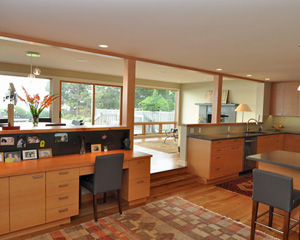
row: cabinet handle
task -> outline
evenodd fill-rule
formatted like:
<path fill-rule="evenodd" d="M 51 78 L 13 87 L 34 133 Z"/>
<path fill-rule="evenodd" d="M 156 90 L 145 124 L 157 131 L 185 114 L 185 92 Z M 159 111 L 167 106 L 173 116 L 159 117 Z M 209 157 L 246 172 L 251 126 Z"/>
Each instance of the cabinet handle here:
<path fill-rule="evenodd" d="M 65 172 L 59 172 L 59 175 L 64 175 L 70 173 L 67 171 L 63 171 Z"/>
<path fill-rule="evenodd" d="M 222 157 L 216 157 L 216 159 L 220 159 Z"/>
<path fill-rule="evenodd" d="M 221 151 L 221 149 L 217 149 L 216 151 Z"/>
<path fill-rule="evenodd" d="M 140 180 L 136 182 L 139 184 L 144 183 L 144 180 Z"/>
<path fill-rule="evenodd" d="M 61 209 L 57 211 L 60 213 L 68 211 L 68 208 L 64 208 L 66 209 Z"/>
<path fill-rule="evenodd" d="M 68 199 L 68 196 L 63 196 L 65 197 L 59 197 L 59 200 L 63 200 Z"/>
<path fill-rule="evenodd" d="M 137 163 L 144 163 L 144 160 L 138 160 Z"/>
<path fill-rule="evenodd" d="M 216 168 L 216 170 L 220 170 L 220 168 Z"/>
<path fill-rule="evenodd" d="M 31 177 L 34 179 L 44 178 L 43 177 L 43 175 L 36 175 Z"/>
<path fill-rule="evenodd" d="M 59 185 L 60 188 L 64 187 L 68 187 L 70 185 L 68 184 L 63 184 Z"/>

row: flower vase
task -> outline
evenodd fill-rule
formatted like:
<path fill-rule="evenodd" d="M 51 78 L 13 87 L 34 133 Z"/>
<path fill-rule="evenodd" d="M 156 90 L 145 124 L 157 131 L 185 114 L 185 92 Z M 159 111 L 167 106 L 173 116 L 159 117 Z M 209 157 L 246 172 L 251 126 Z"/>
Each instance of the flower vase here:
<path fill-rule="evenodd" d="M 39 115 L 33 115 L 32 117 L 33 127 L 37 127 L 38 125 L 39 119 Z"/>
<path fill-rule="evenodd" d="M 80 154 L 85 154 L 86 150 L 85 149 L 85 140 L 83 139 L 81 139 L 81 143 Z"/>

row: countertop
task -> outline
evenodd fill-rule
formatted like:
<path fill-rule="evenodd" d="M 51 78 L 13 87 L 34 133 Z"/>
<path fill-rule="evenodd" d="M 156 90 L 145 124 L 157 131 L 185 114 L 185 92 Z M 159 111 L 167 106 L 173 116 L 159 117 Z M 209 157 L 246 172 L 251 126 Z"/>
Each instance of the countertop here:
<path fill-rule="evenodd" d="M 300 169 L 300 153 L 279 150 L 277 151 L 276 151 L 264 153 L 252 155 L 247 156 L 246 159 L 254 161 L 263 162 L 276 165 L 288 167 L 296 169 Z"/>
<path fill-rule="evenodd" d="M 228 133 L 210 134 L 204 134 L 191 136 L 187 136 L 190 138 L 194 138 L 199 139 L 212 141 L 217 140 L 222 140 L 238 138 L 244 138 L 249 137 L 262 136 L 278 134 L 285 134 L 283 133 L 290 134 L 295 134 L 300 135 L 300 132 L 288 131 L 263 131 L 261 132 L 252 132 Z"/>

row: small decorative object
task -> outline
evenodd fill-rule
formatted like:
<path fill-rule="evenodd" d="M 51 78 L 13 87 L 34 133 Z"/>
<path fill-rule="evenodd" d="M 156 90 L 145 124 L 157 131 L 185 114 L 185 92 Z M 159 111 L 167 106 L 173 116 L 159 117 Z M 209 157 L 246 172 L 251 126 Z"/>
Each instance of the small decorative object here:
<path fill-rule="evenodd" d="M 0 152 L 0 162 L 4 162 L 4 156 L 3 152 Z"/>
<path fill-rule="evenodd" d="M 129 138 L 125 138 L 125 140 L 123 141 L 125 148 L 124 149 L 126 150 L 130 150 L 130 144 L 131 142 Z"/>
<path fill-rule="evenodd" d="M 40 143 L 40 147 L 45 147 L 45 140 L 41 140 Z"/>
<path fill-rule="evenodd" d="M 21 135 L 22 136 L 18 136 L 17 147 L 17 148 L 21 148 L 26 147 L 26 137 Z"/>
<path fill-rule="evenodd" d="M 104 152 L 107 152 L 108 151 L 108 147 L 106 146 L 102 147 L 104 148 Z"/>
<path fill-rule="evenodd" d="M 106 139 L 107 137 L 107 135 L 103 135 L 102 138 L 102 139 Z"/>
<path fill-rule="evenodd" d="M 279 131 L 284 128 L 282 125 L 274 125 L 274 127 L 275 131 Z"/>
<path fill-rule="evenodd" d="M 86 150 L 85 149 L 85 140 L 86 136 L 82 136 L 81 141 L 80 154 L 85 154 Z"/>
<path fill-rule="evenodd" d="M 39 158 L 45 158 L 52 157 L 52 149 L 50 148 L 46 149 L 40 149 L 38 150 L 39 154 Z"/>
<path fill-rule="evenodd" d="M 0 140 L 0 145 L 9 145 L 13 146 L 14 144 L 14 137 L 1 137 Z"/>
<path fill-rule="evenodd" d="M 23 160 L 26 160 L 37 159 L 37 150 L 35 149 L 31 150 L 23 150 L 22 152 Z"/>
<path fill-rule="evenodd" d="M 19 96 L 18 97 L 21 101 L 25 102 L 25 103 L 29 108 L 32 115 L 32 118 L 33 126 L 36 127 L 38 126 L 39 116 L 44 109 L 49 107 L 55 99 L 59 97 L 59 94 L 47 95 L 43 98 L 43 100 L 40 104 L 40 98 L 39 94 L 36 94 L 32 97 L 29 95 L 24 87 L 22 87 L 23 91 L 25 92 L 26 98 L 27 99 L 24 99 Z"/>
<path fill-rule="evenodd" d="M 16 151 L 12 152 L 5 152 L 4 154 L 4 158 L 6 163 L 9 162 L 14 162 L 21 161 L 21 152 L 19 151 Z"/>
<path fill-rule="evenodd" d="M 55 133 L 54 137 L 55 141 L 55 143 L 68 142 L 68 134 L 66 133 Z"/>
<path fill-rule="evenodd" d="M 91 150 L 92 154 L 94 152 L 101 152 L 101 144 L 92 144 L 91 146 Z"/>
<path fill-rule="evenodd" d="M 27 143 L 30 144 L 39 143 L 40 141 L 40 137 L 37 135 L 29 135 L 27 138 Z"/>
<path fill-rule="evenodd" d="M 3 98 L 4 103 L 5 101 L 9 100 L 10 104 L 9 102 L 7 110 L 8 116 L 8 127 L 4 127 L 3 130 L 15 130 L 14 125 L 14 105 L 16 105 L 17 101 L 17 96 L 14 85 L 13 83 L 9 83 L 9 88 L 7 92 Z M 17 128 L 20 129 L 20 127 Z"/>

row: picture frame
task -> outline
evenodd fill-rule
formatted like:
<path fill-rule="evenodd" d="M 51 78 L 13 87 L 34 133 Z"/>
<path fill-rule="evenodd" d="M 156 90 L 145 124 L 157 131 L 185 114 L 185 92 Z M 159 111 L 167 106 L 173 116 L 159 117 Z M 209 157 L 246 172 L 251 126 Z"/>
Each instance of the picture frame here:
<path fill-rule="evenodd" d="M 5 152 L 4 155 L 4 159 L 5 163 L 12 162 L 16 162 L 21 161 L 21 151 L 13 151 L 11 152 Z"/>
<path fill-rule="evenodd" d="M 52 148 L 48 148 L 46 149 L 39 149 L 38 152 L 39 158 L 47 158 L 52 157 Z"/>
<path fill-rule="evenodd" d="M 27 137 L 22 135 L 21 135 L 17 137 L 17 148 L 22 148 L 26 147 L 27 141 Z"/>
<path fill-rule="evenodd" d="M 39 135 L 28 135 L 27 138 L 27 143 L 30 144 L 39 143 L 40 142 L 40 138 Z"/>
<path fill-rule="evenodd" d="M 4 162 L 4 153 L 2 152 L 0 152 L 0 162 Z"/>
<path fill-rule="evenodd" d="M 15 141 L 14 142 L 14 137 L 1 137 L 0 140 L 0 145 L 3 146 L 13 146 Z"/>
<path fill-rule="evenodd" d="M 37 159 L 37 151 L 36 149 L 33 149 L 29 150 L 23 150 L 22 153 L 23 160 L 28 160 Z"/>
<path fill-rule="evenodd" d="M 101 144 L 92 144 L 91 147 L 91 151 L 92 153 L 97 152 L 101 152 Z"/>
<path fill-rule="evenodd" d="M 54 135 L 55 143 L 69 142 L 68 141 L 68 133 L 55 133 Z"/>

